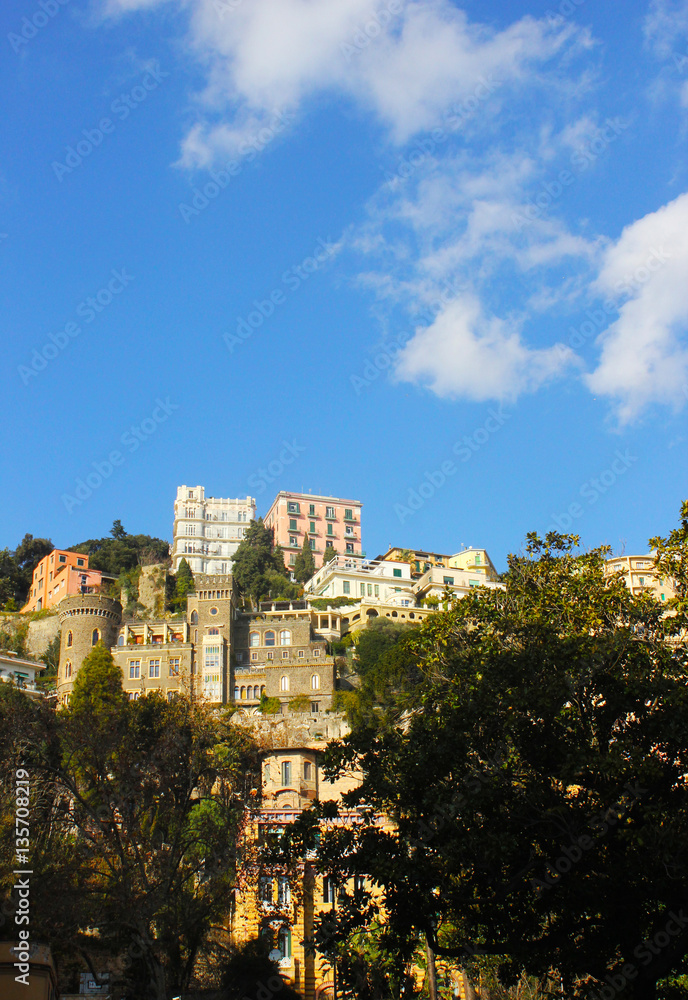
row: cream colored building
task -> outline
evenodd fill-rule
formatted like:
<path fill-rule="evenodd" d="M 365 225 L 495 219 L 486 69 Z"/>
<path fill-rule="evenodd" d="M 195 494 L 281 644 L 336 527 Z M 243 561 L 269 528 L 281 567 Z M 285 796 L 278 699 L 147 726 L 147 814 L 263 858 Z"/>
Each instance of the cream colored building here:
<path fill-rule="evenodd" d="M 497 581 L 499 576 L 486 550 L 478 548 L 467 548 L 449 557 L 446 566 L 452 568 L 469 571 L 473 576 L 478 575 L 489 581 Z"/>
<path fill-rule="evenodd" d="M 650 591 L 658 601 L 663 602 L 669 600 L 675 596 L 673 582 L 669 579 L 660 577 L 654 569 L 655 553 L 649 553 L 645 555 L 639 555 L 619 556 L 606 560 L 605 571 L 607 575 L 620 572 L 624 574 L 624 582 L 635 596 Z"/>
<path fill-rule="evenodd" d="M 305 596 L 332 598 L 343 597 L 366 599 L 370 601 L 394 604 L 407 607 L 415 605 L 415 599 L 412 588 L 411 566 L 406 562 L 394 562 L 386 560 L 369 561 L 360 557 L 348 556 L 337 556 L 317 572 L 305 585 Z"/>
<path fill-rule="evenodd" d="M 441 598 L 444 593 L 448 591 L 456 597 L 463 597 L 474 589 L 482 586 L 491 589 L 505 589 L 505 585 L 492 580 L 475 568 L 466 571 L 458 569 L 442 568 L 435 566 L 426 571 L 421 578 L 414 583 L 413 587 L 414 595 L 419 603 L 430 597 Z"/>
<path fill-rule="evenodd" d="M 249 522 L 255 518 L 256 504 L 252 497 L 229 499 L 205 496 L 205 489 L 201 486 L 189 487 L 180 485 L 175 499 L 172 552 L 173 571 L 178 571 L 181 560 L 185 558 L 194 574 L 225 575 L 231 572 L 231 560 L 245 534 Z"/>

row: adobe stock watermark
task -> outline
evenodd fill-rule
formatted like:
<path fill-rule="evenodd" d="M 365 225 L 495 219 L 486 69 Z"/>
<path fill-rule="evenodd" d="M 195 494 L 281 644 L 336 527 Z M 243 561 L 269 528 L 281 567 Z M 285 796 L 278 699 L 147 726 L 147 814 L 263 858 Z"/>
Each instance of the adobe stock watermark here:
<path fill-rule="evenodd" d="M 243 168 L 244 163 L 250 163 L 265 149 L 268 144 L 294 120 L 294 116 L 287 112 L 280 111 L 275 113 L 270 125 L 263 126 L 254 137 L 244 140 L 238 147 L 239 159 L 229 160 L 217 170 L 209 170 L 210 179 L 200 187 L 192 185 L 193 197 L 190 204 L 181 201 L 178 206 L 181 217 L 187 224 L 207 208 L 230 183 L 232 178 L 238 176 Z"/>
<path fill-rule="evenodd" d="M 568 18 L 575 13 L 577 9 L 581 7 L 587 0 L 561 0 L 555 12 L 550 9 L 545 12 L 545 16 L 550 26 L 559 26 Z"/>
<path fill-rule="evenodd" d="M 436 148 L 446 142 L 450 134 L 458 130 L 473 118 L 481 104 L 487 101 L 503 84 L 489 75 L 485 77 L 480 77 L 472 93 L 446 111 L 443 117 L 443 124 L 432 129 L 424 138 L 416 140 L 412 149 L 398 160 L 393 173 L 385 170 L 384 175 L 386 184 L 395 187 L 400 181 L 409 179 L 420 166 L 424 164 L 433 154 Z"/>
<path fill-rule="evenodd" d="M 54 159 L 51 165 L 57 179 L 61 184 L 66 174 L 70 174 L 81 165 L 103 142 L 106 136 L 112 134 L 117 126 L 117 121 L 104 117 L 98 121 L 98 126 L 90 129 L 82 129 L 82 137 L 72 145 L 66 147 L 64 163 Z M 134 86 L 127 94 L 122 94 L 111 103 L 110 111 L 120 122 L 126 120 L 134 110 L 144 102 L 152 91 L 156 90 L 164 78 L 170 74 L 157 68 L 149 70 L 142 78 L 141 84 Z"/>
<path fill-rule="evenodd" d="M 443 461 L 438 469 L 424 472 L 424 477 L 417 487 L 409 489 L 405 503 L 394 503 L 394 511 L 401 524 L 423 507 L 446 483 L 452 477 L 458 472 L 458 467 L 452 458 Z M 511 419 L 511 414 L 505 413 L 501 404 L 498 409 L 490 408 L 486 420 L 469 435 L 464 436 L 453 444 L 452 453 L 458 457 L 462 463 L 468 462 L 501 428 L 507 420 Z"/>
<path fill-rule="evenodd" d="M 360 25 L 354 32 L 349 42 L 341 41 L 340 50 L 348 62 L 366 48 L 377 38 L 381 35 L 393 18 L 403 11 L 403 3 L 399 0 L 389 0 L 385 6 L 371 15 L 365 23 Z"/>
<path fill-rule="evenodd" d="M 618 305 L 613 299 L 607 299 L 600 308 L 586 311 L 586 319 L 577 327 L 569 327 L 569 336 L 566 343 L 570 348 L 577 349 L 608 326 L 609 318 L 618 312 Z M 651 248 L 645 261 L 624 277 L 614 286 L 618 295 L 633 295 L 649 280 L 652 274 L 660 270 L 673 255 L 662 247 L 658 249 Z M 557 349 L 562 356 L 567 356 L 566 346 L 558 342 Z"/>
<path fill-rule="evenodd" d="M 26 16 L 22 17 L 22 23 L 19 33 L 10 32 L 7 37 L 10 45 L 15 53 L 19 53 L 25 45 L 37 35 L 39 31 L 49 23 L 70 0 L 39 0 L 38 7 L 30 17 Z"/>
<path fill-rule="evenodd" d="M 360 395 L 362 391 L 370 386 L 386 370 L 392 367 L 398 359 L 398 355 L 415 334 L 406 331 L 384 343 L 381 350 L 365 363 L 360 374 L 350 374 L 349 379 L 356 394 Z M 445 281 L 434 300 L 422 311 L 418 314 L 417 318 L 431 323 L 456 296 L 467 287 L 464 283 L 460 284 Z"/>
<path fill-rule="evenodd" d="M 577 147 L 571 155 L 570 160 L 571 169 L 561 169 L 555 177 L 541 183 L 539 191 L 517 212 L 513 212 L 511 220 L 519 231 L 539 220 L 552 205 L 561 198 L 565 190 L 573 185 L 581 174 L 585 172 L 620 135 L 629 128 L 629 124 L 618 117 L 606 119 L 604 128 L 599 128 L 596 135 Z"/>
<path fill-rule="evenodd" d="M 648 791 L 637 782 L 633 784 L 627 782 L 624 786 L 626 793 L 616 802 L 588 822 L 588 831 L 572 839 L 572 844 L 563 848 L 560 856 L 553 862 L 548 863 L 541 878 L 531 878 L 531 886 L 539 896 L 559 883 L 563 875 L 567 874 L 583 857 L 585 853 L 596 847 L 599 842 L 620 820 L 624 818 L 634 803 Z"/>
<path fill-rule="evenodd" d="M 72 494 L 63 493 L 61 499 L 68 513 L 72 514 L 75 508 L 83 505 L 103 483 L 111 477 L 116 468 L 124 464 L 126 456 L 122 451 L 115 449 L 110 451 L 104 460 L 91 462 L 92 470 L 76 480 Z M 160 425 L 167 421 L 170 415 L 180 407 L 172 402 L 168 396 L 163 400 L 159 398 L 155 399 L 156 406 L 151 415 L 143 420 L 137 425 L 133 425 L 120 436 L 119 442 L 131 455 L 135 452 L 156 433 Z"/>
<path fill-rule="evenodd" d="M 253 300 L 254 309 L 245 316 L 237 317 L 236 332 L 227 331 L 223 335 L 223 341 L 231 354 L 253 335 L 274 312 L 287 301 L 287 295 L 281 287 L 276 287 L 263 299 Z M 313 253 L 298 264 L 290 267 L 283 273 L 281 283 L 291 292 L 295 292 L 337 252 L 338 244 L 318 238 Z"/>
<path fill-rule="evenodd" d="M 19 365 L 17 369 L 23 384 L 28 385 L 31 378 L 37 377 L 39 373 L 47 368 L 49 363 L 68 347 L 71 342 L 81 334 L 82 326 L 73 321 L 69 321 L 58 332 L 48 334 L 48 341 L 41 348 L 32 350 L 30 365 Z M 88 297 L 77 306 L 75 311 L 77 316 L 84 321 L 84 325 L 91 324 L 129 284 L 135 278 L 123 268 L 117 269 L 112 268 L 110 280 L 92 296 Z"/>
<path fill-rule="evenodd" d="M 631 455 L 630 450 L 626 449 L 623 453 L 617 449 L 615 457 L 608 468 L 581 485 L 579 492 L 581 499 L 586 500 L 588 505 L 592 506 L 618 482 L 619 478 L 625 475 L 630 467 L 638 461 L 637 456 Z M 574 501 L 569 505 L 565 511 L 558 514 L 552 514 L 552 523 L 547 531 L 567 532 L 571 527 L 574 520 L 583 516 L 585 509 L 581 503 Z"/>
<path fill-rule="evenodd" d="M 260 468 L 248 477 L 248 485 L 258 494 L 264 492 L 268 485 L 278 480 L 288 466 L 292 465 L 298 457 L 307 451 L 306 447 L 298 444 L 295 439 L 291 441 L 284 440 L 279 455 L 265 466 Z"/>

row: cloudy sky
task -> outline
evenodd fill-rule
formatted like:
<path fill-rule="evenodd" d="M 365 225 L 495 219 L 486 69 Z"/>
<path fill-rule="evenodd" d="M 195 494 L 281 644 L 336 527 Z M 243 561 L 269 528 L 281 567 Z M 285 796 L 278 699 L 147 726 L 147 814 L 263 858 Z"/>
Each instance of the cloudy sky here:
<path fill-rule="evenodd" d="M 518 0 L 153 0 L 10 0 L 2 8 L 4 135 L 0 164 L 1 326 L 5 350 L 2 545 L 13 547 L 26 530 L 64 546 L 106 533 L 116 517 L 130 530 L 170 537 L 175 487 L 201 484 L 220 497 L 254 495 L 263 514 L 279 488 L 361 499 L 365 550 L 372 557 L 391 544 L 453 552 L 465 545 L 485 546 L 501 569 L 529 530 L 570 529 L 592 544 L 642 552 L 648 536 L 673 527 L 686 487 L 686 416 L 688 404 L 688 2 L 684 0 L 558 0 L 549 6 Z"/>

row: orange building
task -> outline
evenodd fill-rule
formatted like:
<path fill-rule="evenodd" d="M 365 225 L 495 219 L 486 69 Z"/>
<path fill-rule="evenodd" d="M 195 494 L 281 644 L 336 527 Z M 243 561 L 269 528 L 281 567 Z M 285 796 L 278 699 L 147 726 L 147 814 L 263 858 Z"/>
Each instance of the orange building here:
<path fill-rule="evenodd" d="M 65 597 L 80 593 L 99 592 L 102 581 L 102 573 L 97 570 L 89 569 L 89 557 L 85 554 L 56 549 L 41 560 L 35 568 L 28 600 L 21 612 L 33 612 L 55 606 Z"/>

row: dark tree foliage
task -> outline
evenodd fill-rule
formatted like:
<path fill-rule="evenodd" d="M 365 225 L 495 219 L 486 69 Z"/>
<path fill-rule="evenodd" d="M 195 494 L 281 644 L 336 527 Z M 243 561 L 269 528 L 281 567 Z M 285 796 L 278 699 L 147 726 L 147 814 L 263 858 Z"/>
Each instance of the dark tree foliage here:
<path fill-rule="evenodd" d="M 87 656 L 77 675 L 69 708 L 55 712 L 6 685 L 0 685 L 0 886 L 10 900 L 15 841 L 11 824 L 14 770 L 22 763 L 31 780 L 31 935 L 49 940 L 59 961 L 79 956 L 93 967 L 100 967 L 110 958 L 119 957 L 123 970 L 113 985 L 133 1000 L 163 1000 L 188 989 L 197 956 L 206 948 L 214 927 L 225 918 L 235 877 L 237 842 L 244 815 L 244 794 L 249 792 L 256 759 L 245 734 L 228 720 L 182 698 L 171 704 L 156 694 L 128 702 L 122 691 L 121 676 L 108 650 L 99 645 Z"/>
<path fill-rule="evenodd" d="M 328 543 L 323 556 L 323 565 L 325 565 L 337 556 L 337 553 L 332 543 Z"/>
<path fill-rule="evenodd" d="M 265 1000 L 269 997 L 279 996 L 280 1000 L 300 1000 L 300 996 L 280 977 L 278 964 L 269 958 L 270 944 L 268 938 L 262 939 L 250 939 L 232 954 L 226 963 L 222 973 L 220 1000 Z"/>
<path fill-rule="evenodd" d="M 187 598 L 189 594 L 195 591 L 194 577 L 188 562 L 186 559 L 181 559 L 177 573 L 174 586 L 174 592 L 170 603 L 173 611 L 186 611 Z"/>
<path fill-rule="evenodd" d="M 296 557 L 293 571 L 295 579 L 302 583 L 306 582 L 315 574 L 315 563 L 313 554 L 307 533 L 305 533 L 302 548 Z"/>
<path fill-rule="evenodd" d="M 39 561 L 53 550 L 52 542 L 48 539 L 36 538 L 27 533 L 14 551 L 6 549 L 0 551 L 0 606 L 4 607 L 9 601 L 20 607 L 24 605 L 27 599 L 31 585 L 33 572 Z"/>
<path fill-rule="evenodd" d="M 117 577 L 123 572 L 131 570 L 141 565 L 167 562 L 169 558 L 169 542 L 147 535 L 131 535 L 124 533 L 120 522 L 114 522 L 111 537 L 87 540 L 72 547 L 68 550 L 89 555 L 89 567 Z"/>
<path fill-rule="evenodd" d="M 298 590 L 289 579 L 284 564 L 282 549 L 278 546 L 274 546 L 272 530 L 265 527 L 261 518 L 249 524 L 246 534 L 233 557 L 232 575 L 242 595 L 255 605 L 263 598 L 281 598 L 290 599 L 298 595 Z"/>
<path fill-rule="evenodd" d="M 620 576 L 605 576 L 606 548 L 576 555 L 577 537 L 550 533 L 544 540 L 529 534 L 526 555 L 510 557 L 506 591 L 479 589 L 410 630 L 373 668 L 386 698 L 356 721 L 351 735 L 327 751 L 332 769 L 355 765 L 363 775 L 361 787 L 345 796 L 347 806 L 359 806 L 367 820 L 358 828 L 321 830 L 320 866 L 340 881 L 362 871 L 381 887 L 387 932 L 403 960 L 420 934 L 427 937 L 435 951 L 465 963 L 493 955 L 501 982 L 514 984 L 524 971 L 542 981 L 554 970 L 568 1000 L 622 994 L 636 1000 L 668 997 L 688 968 L 688 659 L 681 595 L 671 611 L 648 595 L 633 596 Z M 311 811 L 287 839 L 294 857 L 313 846 L 319 813 L 330 814 L 338 807 L 325 804 Z M 686 564 L 687 524 L 658 547 L 659 558 L 671 548 L 678 577 Z M 386 828 L 371 822 L 375 813 L 387 815 L 396 825 Z"/>

